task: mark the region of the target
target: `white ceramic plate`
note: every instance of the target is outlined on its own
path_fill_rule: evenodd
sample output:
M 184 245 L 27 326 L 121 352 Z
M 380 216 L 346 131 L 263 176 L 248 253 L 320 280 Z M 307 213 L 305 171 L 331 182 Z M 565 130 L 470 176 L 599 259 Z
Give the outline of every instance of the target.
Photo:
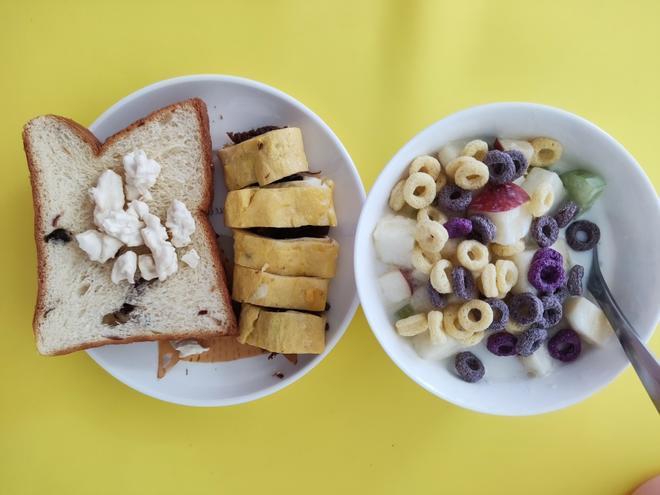
M 372 242 L 372 233 L 378 220 L 389 211 L 387 204 L 390 191 L 416 156 L 435 153 L 443 144 L 458 139 L 475 138 L 551 136 L 564 144 L 564 161 L 595 170 L 604 176 L 608 184 L 606 191 L 586 217 L 595 219 L 601 226 L 602 237 L 599 246 L 604 274 L 620 305 L 643 339 L 649 339 L 660 317 L 660 229 L 660 204 L 652 186 L 633 157 L 609 135 L 588 121 L 567 112 L 540 105 L 520 103 L 499 103 L 472 108 L 452 115 L 435 123 L 411 139 L 391 160 L 375 182 L 362 213 L 356 235 L 356 279 L 361 302 L 370 326 L 385 351 L 408 376 L 435 395 L 463 407 L 486 413 L 506 415 L 529 415 L 555 410 L 581 401 L 607 384 L 624 369 L 628 361 L 613 335 L 602 348 L 588 348 L 577 361 L 567 365 L 556 364 L 553 373 L 543 378 L 526 377 L 516 358 L 494 358 L 481 344 L 470 349 L 485 359 L 507 360 L 490 371 L 486 362 L 486 377 L 477 384 L 467 384 L 455 376 L 450 360 L 439 362 L 423 360 L 417 355 L 408 339 L 398 336 L 393 327 L 391 313 L 386 310 L 376 279 L 386 268 L 378 261 Z
M 157 343 L 142 343 L 101 347 L 86 352 L 109 373 L 127 385 L 145 394 L 165 401 L 192 406 L 221 406 L 250 401 L 275 392 L 299 379 L 321 361 L 339 341 L 355 312 L 358 304 L 353 275 L 353 253 L 355 228 L 365 195 L 360 178 L 348 153 L 330 128 L 314 113 L 295 99 L 269 86 L 241 78 L 217 75 L 195 75 L 167 80 L 146 87 L 122 99 L 98 118 L 89 128 L 101 141 L 136 120 L 163 106 L 192 97 L 200 97 L 206 102 L 214 151 L 228 142 L 226 131 L 239 131 L 271 124 L 301 127 L 311 170 L 322 170 L 324 175 L 335 181 L 335 203 L 339 226 L 330 231 L 340 244 L 337 277 L 332 281 L 328 299 L 331 307 L 327 314 L 329 327 L 325 351 L 319 356 L 301 355 L 296 366 L 279 356 L 269 361 L 265 355 L 224 363 L 179 363 L 162 379 L 156 379 Z M 216 166 L 214 207 L 211 213 L 212 222 L 226 251 L 231 245 L 230 231 L 224 227 L 221 210 L 226 194 L 220 166 Z M 274 373 L 281 373 L 285 376 L 280 380 Z

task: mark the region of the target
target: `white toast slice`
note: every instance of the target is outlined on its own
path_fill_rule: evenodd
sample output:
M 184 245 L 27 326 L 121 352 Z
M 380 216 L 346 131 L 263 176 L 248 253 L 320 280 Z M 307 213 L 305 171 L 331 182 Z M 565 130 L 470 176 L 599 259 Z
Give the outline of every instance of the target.
M 191 99 L 160 109 L 109 138 L 103 145 L 87 129 L 68 119 L 52 115 L 36 117 L 25 125 L 23 136 L 33 193 L 39 284 L 33 325 L 38 351 L 45 355 L 56 355 L 104 345 L 167 339 L 203 338 L 237 334 L 237 329 L 215 236 L 207 216 L 213 193 L 211 145 L 206 107 L 200 99 Z M 191 245 L 202 259 L 194 269 L 180 262 L 178 271 L 165 281 L 113 284 L 110 277 L 113 260 L 103 264 L 90 261 L 75 241 L 74 235 L 95 228 L 92 216 L 94 206 L 88 193 L 103 172 L 109 168 L 123 176 L 122 156 L 140 148 L 163 167 L 157 181 L 151 190 L 150 210 L 164 221 L 172 199 L 183 201 L 197 222 Z

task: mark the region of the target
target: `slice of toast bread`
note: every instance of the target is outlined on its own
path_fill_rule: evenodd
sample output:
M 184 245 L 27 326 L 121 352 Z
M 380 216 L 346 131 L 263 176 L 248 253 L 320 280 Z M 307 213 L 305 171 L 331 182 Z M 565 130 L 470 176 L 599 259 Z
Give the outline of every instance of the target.
M 33 324 L 38 351 L 46 355 L 57 355 L 103 345 L 167 339 L 203 338 L 237 334 L 236 320 L 232 310 L 215 235 L 207 216 L 212 201 L 213 187 L 211 144 L 206 106 L 201 99 L 190 99 L 160 109 L 100 143 L 91 132 L 71 120 L 53 115 L 40 116 L 27 123 L 22 134 L 32 185 L 38 268 L 38 292 Z M 88 192 L 105 170 L 111 169 L 123 176 L 122 157 L 138 148 L 161 164 L 161 172 L 156 183 L 151 189 L 150 211 L 163 220 L 173 198 L 182 201 L 194 216 L 196 226 L 191 245 L 202 259 L 194 269 L 179 261 L 179 270 L 166 280 L 141 281 L 133 285 L 112 283 L 110 276 L 113 259 L 103 264 L 92 262 L 78 246 L 74 236 L 95 227 L 92 217 L 94 206 Z

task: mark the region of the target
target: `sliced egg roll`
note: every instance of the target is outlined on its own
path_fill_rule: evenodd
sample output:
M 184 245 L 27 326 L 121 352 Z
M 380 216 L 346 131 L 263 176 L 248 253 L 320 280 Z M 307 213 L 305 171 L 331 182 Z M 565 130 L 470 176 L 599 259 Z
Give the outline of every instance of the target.
M 336 241 L 327 237 L 319 238 L 272 239 L 240 230 L 234 230 L 234 262 L 242 266 L 265 271 L 274 274 L 292 276 L 303 276 L 325 278 L 331 278 L 335 276 L 339 245 Z
M 231 228 L 271 227 L 289 228 L 308 225 L 319 226 L 336 226 L 337 222 L 333 200 L 333 181 L 328 179 L 307 178 L 303 180 L 281 183 L 262 188 L 255 187 L 232 191 L 228 193 L 225 202 L 225 225 Z
M 239 329 L 240 333 L 238 338 L 239 342 L 261 348 L 271 352 L 290 354 L 319 354 L 323 352 L 325 345 L 325 317 L 294 311 L 277 312 L 243 303 L 240 318 Z
M 329 280 L 315 277 L 291 277 L 272 274 L 260 270 L 234 265 L 232 296 L 234 300 L 268 307 L 314 311 L 323 311 L 326 304 Z
M 302 134 L 299 128 L 289 127 L 268 132 L 234 145 L 228 146 L 219 150 L 218 155 L 223 165 L 225 180 L 228 190 L 234 190 L 258 183 L 261 186 L 270 184 L 280 179 L 291 175 L 309 170 L 303 144 Z

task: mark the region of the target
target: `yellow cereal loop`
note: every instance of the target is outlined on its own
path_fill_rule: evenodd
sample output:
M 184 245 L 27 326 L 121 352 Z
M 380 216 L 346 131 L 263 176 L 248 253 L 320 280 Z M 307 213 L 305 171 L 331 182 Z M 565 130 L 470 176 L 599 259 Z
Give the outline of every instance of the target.
M 430 282 L 433 288 L 438 292 L 442 294 L 448 294 L 452 292 L 451 282 L 448 273 L 452 268 L 452 263 L 445 259 L 439 259 L 432 267 L 430 274 Z
M 523 240 L 519 240 L 513 244 L 508 245 L 504 245 L 495 243 L 491 243 L 489 246 L 491 250 L 495 256 L 504 257 L 509 257 L 522 252 L 525 248 L 525 244 Z
M 485 266 L 480 275 L 478 281 L 478 285 L 481 292 L 484 296 L 490 298 L 497 297 L 499 293 L 496 281 L 496 268 L 494 264 L 490 263 Z
M 421 172 L 417 172 L 412 174 L 406 179 L 403 190 L 404 198 L 407 204 L 416 209 L 420 209 L 430 205 L 435 198 L 436 194 L 436 189 L 435 180 L 428 174 Z
M 441 223 L 430 220 L 424 220 L 417 223 L 415 230 L 415 239 L 421 248 L 428 253 L 439 253 L 442 249 L 448 239 L 448 234 L 446 229 Z
M 446 334 L 461 342 L 462 345 L 468 347 L 478 344 L 485 337 L 485 332 L 480 332 L 470 333 L 461 328 L 457 318 L 458 318 L 458 305 L 451 305 L 443 310 L 443 328 Z
M 528 211 L 535 217 L 539 217 L 544 215 L 551 209 L 554 199 L 554 193 L 549 183 L 545 182 L 542 183 L 534 190 L 530 196 L 530 200 L 527 205 Z
M 429 333 L 431 344 L 436 345 L 442 344 L 447 340 L 447 336 L 444 332 L 442 327 L 443 319 L 443 313 L 440 311 L 430 311 L 427 316 L 428 325 L 429 329 Z
M 466 144 L 461 154 L 461 155 L 473 157 L 482 162 L 488 152 L 488 145 L 485 141 L 478 139 L 470 141 Z
M 479 162 L 475 158 L 468 156 L 460 156 L 450 161 L 446 166 L 444 170 L 446 175 L 453 180 L 456 172 L 459 167 L 464 164 L 468 163 Z
M 439 191 L 447 184 L 448 180 L 447 176 L 442 170 L 436 179 L 436 190 Z
M 430 220 L 444 224 L 448 220 L 445 214 L 434 206 L 430 205 L 418 210 L 417 216 L 417 221 L 421 222 L 425 220 Z
M 415 245 L 412 255 L 412 264 L 415 269 L 426 275 L 429 275 L 433 266 L 433 259 L 429 259 L 426 253 L 421 249 L 419 245 Z
M 500 293 L 499 297 L 502 297 L 508 293 L 516 284 L 518 280 L 519 274 L 517 266 L 513 261 L 507 260 L 498 260 L 495 264 L 497 291 Z
M 460 264 L 464 267 L 471 271 L 481 271 L 489 262 L 489 252 L 487 247 L 475 240 L 463 240 L 458 246 L 456 255 Z
M 425 332 L 428 328 L 427 314 L 417 314 L 406 318 L 398 320 L 395 325 L 397 331 L 401 336 L 410 337 Z
M 459 308 L 457 317 L 460 327 L 464 329 L 467 332 L 472 333 L 483 332 L 490 326 L 493 320 L 493 311 L 489 304 L 479 299 L 474 299 L 465 303 Z
M 404 207 L 405 201 L 403 191 L 405 180 L 400 180 L 394 187 L 391 192 L 389 199 L 389 205 L 392 210 L 396 212 L 400 211 Z
M 455 184 L 463 189 L 468 190 L 476 190 L 485 186 L 489 178 L 489 172 L 488 168 L 484 163 L 480 162 L 474 158 L 470 158 L 471 161 L 462 164 L 455 170 L 454 177 Z
M 546 167 L 551 165 L 558 161 L 562 156 L 563 150 L 562 144 L 553 139 L 545 137 L 537 137 L 530 141 L 534 150 L 534 153 L 530 161 L 530 165 L 537 166 Z
M 435 181 L 439 176 L 442 171 L 440 162 L 435 158 L 431 156 L 427 155 L 423 155 L 414 159 L 411 164 L 409 168 L 409 175 L 419 172 L 425 173 L 431 176 Z

